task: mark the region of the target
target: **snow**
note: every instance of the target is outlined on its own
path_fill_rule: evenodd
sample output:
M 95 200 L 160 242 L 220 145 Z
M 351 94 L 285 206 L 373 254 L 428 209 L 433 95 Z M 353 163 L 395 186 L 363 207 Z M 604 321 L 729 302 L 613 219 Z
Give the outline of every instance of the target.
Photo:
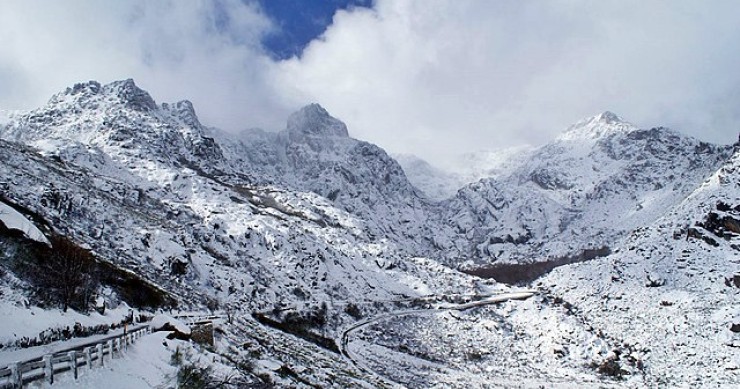
M 77 323 L 85 327 L 118 323 L 125 319 L 130 314 L 130 308 L 124 304 L 114 309 L 107 309 L 105 316 L 95 312 L 87 314 L 82 314 L 71 309 L 66 312 L 54 309 L 45 310 L 38 307 L 24 307 L 9 301 L 0 301 L 0 316 L 4 317 L 0 324 L 0 341 L 5 345 L 11 344 L 24 337 L 32 338 L 37 336 L 42 332 L 49 329 L 72 328 Z M 77 343 L 85 343 L 123 330 L 110 330 L 107 334 L 72 339 L 67 341 L 58 341 L 45 345 L 20 349 L 16 349 L 12 347 L 5 347 L 0 350 L 0 366 L 18 360 L 25 359 L 31 356 L 40 356 Z
M 6 228 L 17 230 L 23 232 L 26 237 L 32 240 L 49 245 L 50 243 L 43 233 L 30 221 L 17 211 L 8 205 L 0 201 L 0 221 L 4 224 Z
M 124 331 L 123 327 L 115 330 L 111 330 L 107 333 L 80 338 L 74 338 L 64 341 L 58 341 L 45 345 L 0 352 L 0 366 L 5 366 L 11 363 L 38 358 L 48 354 L 52 354 L 75 347 L 82 347 L 97 342 L 102 339 L 117 335 L 122 335 Z M 131 326 L 128 331 L 138 330 L 138 326 Z
M 185 335 L 189 335 L 191 331 L 190 327 L 185 324 L 181 321 L 164 314 L 158 314 L 152 319 L 149 325 L 152 331 L 158 331 L 162 330 L 166 326 L 171 326 L 177 331 Z
M 168 387 L 175 387 L 178 367 L 171 364 L 172 355 L 181 341 L 164 339 L 167 334 L 159 332 L 148 335 L 139 339 L 119 356 L 114 357 L 113 361 L 107 361 L 104 367 L 95 366 L 92 370 L 81 366 L 78 371 L 79 377 L 76 381 L 70 373 L 63 373 L 55 377 L 53 388 L 78 388 L 82 387 L 116 389 Z
M 0 109 L 0 127 L 10 122 L 15 118 L 23 115 L 27 112 L 20 110 L 12 110 Z
M 236 324 L 223 323 L 215 349 L 226 356 L 258 361 L 256 368 L 283 385 L 303 385 L 274 371 L 289 367 L 317 386 L 387 386 L 389 380 L 432 387 L 512 386 L 631 387 L 737 383 L 734 347 L 740 340 L 726 328 L 740 316 L 734 296 L 723 281 L 737 269 L 736 237 L 717 238 L 718 247 L 708 247 L 701 239 L 673 240 L 674 232 L 693 226 L 710 238 L 714 233 L 697 226 L 721 199 L 734 207 L 740 204 L 735 188 L 738 160 L 726 161 L 733 149 L 707 144 L 662 128 L 642 131 L 609 112 L 584 120 L 547 145 L 503 156 L 480 155 L 460 189 L 449 183 L 460 178 L 411 160 L 418 169 L 403 168 L 379 147 L 348 137 L 347 128 L 317 105 L 304 108 L 278 133 L 252 130 L 233 136 L 201 126 L 190 103 L 158 104 L 129 80 L 106 85 L 83 83 L 53 97 L 47 106 L 13 117 L 0 131 L 0 174 L 7 183 L 3 193 L 102 257 L 169 291 L 184 310 L 203 311 L 207 301 L 233 312 Z M 325 305 L 327 325 L 311 329 L 330 339 L 358 319 L 346 312 L 351 303 L 359 316 L 370 317 L 400 309 L 417 310 L 427 296 L 455 296 L 510 291 L 506 286 L 460 273 L 457 267 L 570 258 L 604 246 L 613 254 L 587 262 L 561 267 L 535 282 L 539 293 L 527 300 L 454 312 L 404 316 L 364 330 L 349 346 L 372 367 L 373 373 L 360 370 L 341 357 L 295 337 L 267 329 L 248 319 L 253 312 L 304 313 Z M 85 320 L 13 304 L 23 293 L 15 281 L 4 283 L 2 313 L 17 318 L 0 324 L 0 336 L 37 333 L 50 325 Z M 101 371 L 100 381 L 82 383 L 92 387 L 106 379 L 123 382 L 124 372 L 144 386 L 161 385 L 174 370 L 165 363 L 171 350 L 152 340 L 150 370 L 123 356 L 121 368 Z M 620 349 L 628 376 L 617 382 L 598 374 L 594 367 L 617 354 Z M 647 275 L 667 281 L 660 287 L 645 287 Z M 156 322 L 175 320 L 163 315 Z
M 113 309 L 106 309 L 104 316 L 96 312 L 83 314 L 70 309 L 66 312 L 56 309 L 44 309 L 34 306 L 28 307 L 12 301 L 0 301 L 0 315 L 3 319 L 0 323 L 0 341 L 4 344 L 11 343 L 24 337 L 36 337 L 41 332 L 47 329 L 73 327 L 77 322 L 86 327 L 104 324 L 118 323 L 127 317 L 131 310 L 124 303 Z

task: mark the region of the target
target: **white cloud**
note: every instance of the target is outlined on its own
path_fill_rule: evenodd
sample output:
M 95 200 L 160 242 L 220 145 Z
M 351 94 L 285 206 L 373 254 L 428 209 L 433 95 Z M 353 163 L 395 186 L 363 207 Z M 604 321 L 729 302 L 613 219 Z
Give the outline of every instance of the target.
M 580 118 L 610 109 L 641 126 L 669 125 L 703 139 L 727 143 L 734 140 L 740 113 L 740 73 L 735 70 L 740 60 L 740 25 L 735 19 L 740 12 L 740 2 L 617 1 L 599 2 L 565 1 L 535 2 L 509 1 L 402 1 L 378 0 L 375 11 L 340 12 L 323 38 L 312 43 L 301 58 L 282 63 L 281 78 L 295 100 L 317 100 L 348 123 L 351 134 L 399 152 L 412 152 L 438 162 L 453 153 L 525 143 L 542 143 Z
M 667 125 L 709 141 L 733 142 L 740 119 L 740 45 L 739 3 L 735 1 L 596 1 L 556 0 L 547 2 L 464 0 L 377 0 L 373 10 L 362 8 L 338 12 L 326 34 L 309 45 L 302 57 L 276 63 L 261 51 L 259 39 L 274 27 L 255 7 L 237 0 L 147 1 L 109 2 L 87 1 L 6 1 L 0 13 L 0 108 L 28 108 L 40 105 L 53 93 L 81 80 L 96 79 L 102 82 L 132 77 L 159 101 L 192 99 L 204 123 L 234 129 L 256 126 L 280 130 L 289 112 L 308 102 L 318 102 L 348 124 L 352 136 L 376 143 L 391 151 L 415 153 L 438 163 L 458 152 L 528 143 L 543 143 L 580 118 L 609 109 L 642 126 Z
M 267 74 L 273 63 L 262 52 L 259 45 L 260 37 L 271 28 L 270 22 L 253 7 L 237 0 L 201 1 L 156 1 L 140 0 L 121 2 L 79 1 L 11 1 L 3 2 L 0 20 L 0 105 L 5 108 L 29 108 L 41 105 L 54 93 L 77 82 L 93 79 L 103 82 L 131 78 L 161 101 L 192 100 L 204 123 L 232 129 L 256 126 L 278 128 L 283 127 L 288 111 L 270 85 Z

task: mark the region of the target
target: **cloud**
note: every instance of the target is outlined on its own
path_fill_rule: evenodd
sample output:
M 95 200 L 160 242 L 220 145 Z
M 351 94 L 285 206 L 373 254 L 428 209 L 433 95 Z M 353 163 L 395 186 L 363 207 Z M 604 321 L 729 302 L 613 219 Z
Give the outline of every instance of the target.
M 705 140 L 727 143 L 734 141 L 740 120 L 739 24 L 735 20 L 740 11 L 738 1 L 604 1 L 556 0 L 544 2 L 465 0 L 377 0 L 372 9 L 358 8 L 336 12 L 332 25 L 299 56 L 285 61 L 273 61 L 260 45 L 263 37 L 278 28 L 251 2 L 224 0 L 98 2 L 94 1 L 7 1 L 0 13 L 0 108 L 29 108 L 42 105 L 51 94 L 81 80 L 96 79 L 102 82 L 132 77 L 159 101 L 192 100 L 204 123 L 234 130 L 249 127 L 282 129 L 288 114 L 308 102 L 318 102 L 348 124 L 352 136 L 379 144 L 392 152 L 414 153 L 439 164 L 457 153 L 528 143 L 543 144 L 576 120 L 608 109 L 641 126 L 667 125 Z
M 740 12 L 740 4 L 732 1 L 705 3 L 689 1 L 561 1 L 539 2 L 503 1 L 402 1 L 378 0 L 374 9 L 338 13 L 322 38 L 309 45 L 302 56 L 280 64 L 285 94 L 298 100 L 316 100 L 348 123 L 352 135 L 383 145 L 393 151 L 415 153 L 439 162 L 456 153 L 525 143 L 542 144 L 580 118 L 610 110 L 641 126 L 668 125 L 706 140 L 728 143 L 734 141 L 740 114 L 740 73 L 735 70 L 740 58 L 740 25 L 734 19 Z
M 11 1 L 3 2 L 0 21 L 0 106 L 7 108 L 31 108 L 41 105 L 54 93 L 77 82 L 93 79 L 103 82 L 131 78 L 161 101 L 192 100 L 204 123 L 230 129 L 239 129 L 254 126 L 281 129 L 289 112 L 269 83 L 269 71 L 273 63 L 265 56 L 260 46 L 260 38 L 273 28 L 269 20 L 255 7 L 237 0 L 201 1 L 156 1 L 138 0 L 122 2 L 75 1 Z

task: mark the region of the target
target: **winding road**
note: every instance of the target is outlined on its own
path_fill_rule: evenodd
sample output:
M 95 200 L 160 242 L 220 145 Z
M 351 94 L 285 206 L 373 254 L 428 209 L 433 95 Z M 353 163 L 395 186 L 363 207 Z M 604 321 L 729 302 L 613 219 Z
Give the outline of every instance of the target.
M 500 303 L 511 300 L 524 300 L 538 293 L 533 290 L 525 290 L 523 291 L 513 292 L 486 296 L 479 300 L 461 304 L 455 304 L 441 305 L 435 308 L 421 309 L 409 309 L 390 312 L 382 314 L 355 322 L 341 332 L 339 341 L 337 342 L 341 353 L 351 361 L 359 368 L 373 374 L 380 375 L 371 368 L 363 363 L 348 347 L 352 334 L 368 326 L 384 320 L 406 316 L 417 315 L 425 315 L 454 310 L 461 311 L 481 306 Z

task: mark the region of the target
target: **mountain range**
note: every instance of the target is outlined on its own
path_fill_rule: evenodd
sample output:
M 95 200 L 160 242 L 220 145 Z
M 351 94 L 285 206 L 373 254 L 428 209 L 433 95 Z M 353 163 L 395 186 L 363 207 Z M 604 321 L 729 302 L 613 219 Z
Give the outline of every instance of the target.
M 47 236 L 59 235 L 74 242 L 121 276 L 101 278 L 100 294 L 109 304 L 149 309 L 222 309 L 237 315 L 239 325 L 225 325 L 215 352 L 232 360 L 261 360 L 250 368 L 250 381 L 282 385 L 452 387 L 558 384 L 624 386 L 737 385 L 740 312 L 737 305 L 740 222 L 740 159 L 736 145 L 712 145 L 665 128 L 640 129 L 609 111 L 580 121 L 543 146 L 518 150 L 498 159 L 468 156 L 468 161 L 490 161 L 456 174 L 439 170 L 412 156 L 392 157 L 378 146 L 351 137 L 348 127 L 315 103 L 289 116 L 285 129 L 276 133 L 253 128 L 236 134 L 203 125 L 190 101 L 159 104 L 130 79 L 103 85 L 95 81 L 73 85 L 36 110 L 4 114 L 0 123 L 0 201 L 19 212 Z M 538 290 L 534 298 L 464 312 L 406 316 L 364 328 L 350 345 L 363 353 L 363 365 L 353 364 L 331 351 L 347 327 L 360 320 L 461 297 L 511 291 L 513 284 Z M 2 224 L 4 260 L 1 285 L 3 310 L 16 312 L 7 329 L 30 318 L 32 310 L 17 307 L 17 298 L 51 309 L 32 274 L 19 270 L 17 254 L 35 243 Z M 0 341 L 12 348 L 19 338 L 36 333 L 0 332 Z M 283 324 L 280 331 L 263 329 L 257 317 Z M 127 281 L 154 291 L 143 297 L 132 293 Z M 289 366 L 294 375 L 269 366 Z

